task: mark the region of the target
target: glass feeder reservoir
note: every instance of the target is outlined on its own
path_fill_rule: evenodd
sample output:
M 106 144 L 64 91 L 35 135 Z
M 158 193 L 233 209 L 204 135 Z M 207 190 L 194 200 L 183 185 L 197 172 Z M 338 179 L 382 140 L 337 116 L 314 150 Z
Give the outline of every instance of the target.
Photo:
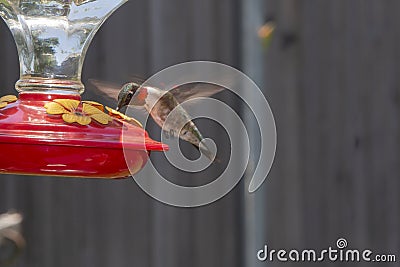
M 165 150 L 166 146 L 149 138 L 148 134 L 137 121 L 99 103 L 81 100 L 80 94 L 85 90 L 81 80 L 81 71 L 87 49 L 95 33 L 108 16 L 127 0 L 0 0 L 0 14 L 10 29 L 16 42 L 20 65 L 20 78 L 16 85 L 19 96 L 9 95 L 0 97 L 0 173 L 96 178 L 121 178 L 131 175 L 128 165 L 137 172 L 146 164 L 149 152 L 153 150 L 158 151 Z M 129 162 L 125 161 L 124 152 L 129 154 Z M 122 144 L 122 131 L 125 139 Z

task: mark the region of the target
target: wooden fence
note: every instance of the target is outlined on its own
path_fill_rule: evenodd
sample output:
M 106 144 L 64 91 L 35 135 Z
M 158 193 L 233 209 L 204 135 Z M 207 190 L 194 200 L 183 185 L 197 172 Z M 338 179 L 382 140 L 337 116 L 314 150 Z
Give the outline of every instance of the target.
M 102 181 L 5 175 L 0 176 L 0 213 L 12 208 L 23 212 L 25 219 L 23 227 L 28 246 L 16 266 L 42 267 L 65 266 L 151 266 L 155 267 L 200 266 L 298 266 L 287 263 L 256 263 L 256 252 L 266 244 L 273 248 L 323 248 L 334 246 L 338 237 L 346 238 L 352 248 L 367 248 L 382 253 L 396 253 L 400 261 L 400 140 L 400 80 L 399 71 L 400 21 L 398 1 L 347 0 L 329 1 L 303 0 L 214 1 L 154 0 L 149 1 L 131 0 L 111 17 L 98 33 L 89 49 L 83 72 L 83 80 L 95 78 L 122 83 L 132 76 L 147 77 L 168 66 L 190 60 L 211 60 L 231 65 L 245 71 L 260 84 L 271 105 L 277 124 L 278 144 L 275 162 L 267 181 L 255 195 L 246 195 L 244 181 L 220 201 L 202 208 L 182 209 L 163 205 L 147 196 L 132 180 Z M 252 33 L 244 32 L 242 26 L 251 18 L 242 10 L 252 4 L 262 6 L 256 16 L 275 20 L 277 24 L 276 34 L 268 51 L 260 50 L 258 59 L 251 59 L 248 47 L 257 47 L 256 41 L 247 42 Z M 3 94 L 14 93 L 13 85 L 18 78 L 18 61 L 12 37 L 4 23 L 0 23 L 0 86 Z M 103 101 L 88 90 L 83 97 Z M 342 263 L 325 262 L 318 266 L 342 266 Z M 228 95 L 222 95 L 221 99 L 237 105 Z M 167 172 L 173 175 L 174 171 L 165 165 Z M 259 25 L 254 25 L 254 37 Z M 253 213 L 252 219 L 244 217 Z M 361 263 L 350 266 L 365 266 Z

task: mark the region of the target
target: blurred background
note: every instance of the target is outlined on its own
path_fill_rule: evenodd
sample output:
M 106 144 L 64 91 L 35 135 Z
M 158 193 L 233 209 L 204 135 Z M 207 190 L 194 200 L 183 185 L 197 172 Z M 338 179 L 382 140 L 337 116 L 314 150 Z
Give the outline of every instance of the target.
M 400 30 L 400 1 L 346 0 L 331 1 L 299 0 L 130 0 L 105 22 L 89 48 L 83 71 L 83 81 L 93 78 L 120 83 L 126 82 L 132 75 L 146 78 L 171 65 L 192 60 L 209 60 L 231 65 L 249 75 L 260 87 L 270 103 L 277 125 L 278 143 L 275 161 L 268 179 L 255 194 L 247 194 L 246 178 L 226 197 L 208 206 L 191 209 L 175 208 L 159 203 L 145 194 L 132 179 L 111 181 L 0 175 L 0 214 L 14 208 L 24 214 L 23 231 L 27 246 L 14 266 L 52 267 L 57 266 L 149 266 L 153 267 L 204 266 L 297 266 L 297 264 L 257 262 L 256 254 L 265 244 L 274 249 L 310 248 L 321 249 L 334 246 L 339 237 L 347 238 L 350 247 L 395 254 L 400 258 L 400 119 L 400 62 Z M 1 94 L 15 93 L 14 84 L 19 78 L 17 51 L 10 32 L 4 22 L 0 22 Z M 277 25 L 269 49 L 260 35 L 260 27 L 272 19 Z M 245 108 L 228 94 L 218 94 L 219 98 L 245 113 Z M 363 263 L 323 263 L 319 266 L 364 266 Z M 83 98 L 102 101 L 88 86 Z M 209 130 L 208 136 L 218 135 L 218 130 Z M 173 176 L 175 170 L 164 167 Z M 375 266 L 398 266 L 383 263 Z

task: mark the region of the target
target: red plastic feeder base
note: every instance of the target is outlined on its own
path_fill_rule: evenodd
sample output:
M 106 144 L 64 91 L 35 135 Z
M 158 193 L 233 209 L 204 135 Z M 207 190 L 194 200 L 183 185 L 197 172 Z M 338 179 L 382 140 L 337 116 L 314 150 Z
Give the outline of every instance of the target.
M 112 119 L 106 126 L 93 120 L 87 125 L 81 125 L 77 123 L 69 123 L 64 120 L 62 115 L 49 115 L 46 110 L 45 104 L 57 99 L 71 99 L 80 101 L 80 95 L 71 95 L 32 93 L 21 93 L 19 98 L 16 102 L 10 103 L 0 109 L 0 173 L 29 175 L 75 177 L 88 178 L 103 178 L 110 179 L 127 177 L 136 173 L 142 169 L 147 161 L 150 151 L 160 151 L 168 149 L 166 145 L 150 139 L 146 131 L 139 127 L 118 119 Z M 125 153 L 129 161 L 129 169 L 125 158 Z M 124 130 L 124 144 L 122 144 L 122 134 Z

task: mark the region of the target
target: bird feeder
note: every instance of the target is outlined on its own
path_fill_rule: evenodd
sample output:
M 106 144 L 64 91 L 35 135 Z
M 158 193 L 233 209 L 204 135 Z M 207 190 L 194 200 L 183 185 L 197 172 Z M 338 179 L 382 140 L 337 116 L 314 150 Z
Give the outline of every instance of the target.
M 147 162 L 149 152 L 167 149 L 162 143 L 152 140 L 137 121 L 99 103 L 91 101 L 83 101 L 80 96 L 84 89 L 81 79 L 81 71 L 85 55 L 89 45 L 96 32 L 109 15 L 127 0 L 0 0 L 0 14 L 10 29 L 16 42 L 20 65 L 20 78 L 15 86 L 19 96 L 9 95 L 0 97 L 0 169 L 0 173 L 32 175 L 94 178 L 122 178 L 138 172 Z M 128 155 L 129 161 L 125 160 L 124 154 Z

